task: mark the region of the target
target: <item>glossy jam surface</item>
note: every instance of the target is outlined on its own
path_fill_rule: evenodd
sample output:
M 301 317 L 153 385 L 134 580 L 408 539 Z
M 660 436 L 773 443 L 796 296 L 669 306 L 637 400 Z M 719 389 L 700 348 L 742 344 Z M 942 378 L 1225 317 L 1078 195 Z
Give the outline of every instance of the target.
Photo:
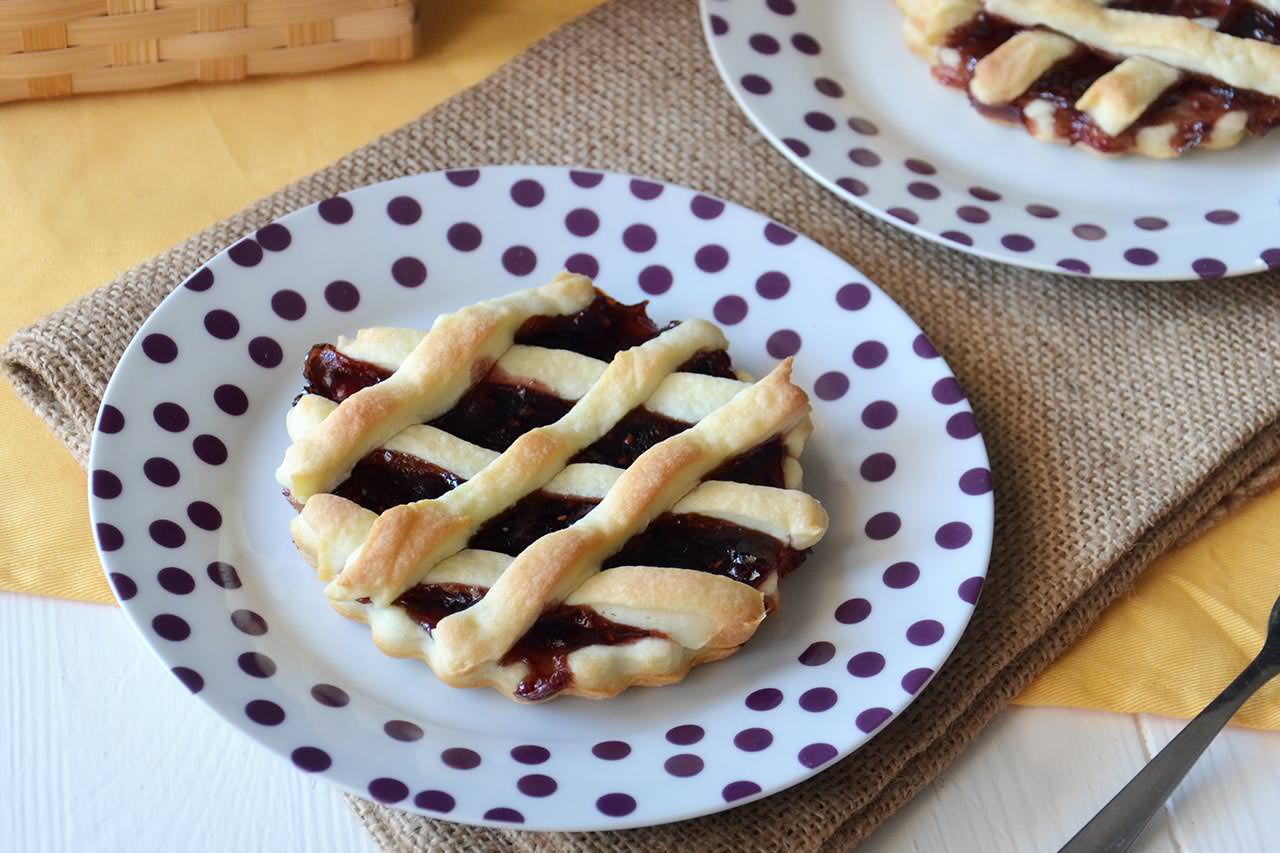
M 1022 95 L 1007 104 L 990 106 L 972 102 L 979 112 L 1009 123 L 1026 123 L 1024 108 L 1034 100 L 1050 101 L 1055 107 L 1055 135 L 1069 142 L 1085 144 L 1103 153 L 1121 153 L 1132 148 L 1141 128 L 1173 124 L 1174 132 L 1170 144 L 1178 153 L 1193 148 L 1209 137 L 1216 122 L 1228 112 L 1248 110 L 1247 130 L 1258 136 L 1280 124 L 1280 100 L 1252 90 L 1237 89 L 1212 78 L 1189 73 L 1162 94 L 1127 130 L 1115 136 L 1103 132 L 1088 116 L 1073 105 L 1096 80 L 1118 65 L 1121 59 L 1081 47 L 1037 79 Z M 1107 6 L 1112 9 L 1199 18 L 1218 18 L 1220 32 L 1280 44 L 1280 18 L 1265 9 L 1240 0 L 1120 0 Z M 940 82 L 967 91 L 977 63 L 1023 28 L 1004 19 L 981 13 L 948 34 L 944 43 L 958 53 L 961 60 L 955 69 L 938 64 L 932 71 Z
M 303 371 L 307 382 L 305 393 L 319 395 L 338 403 L 362 389 L 382 381 L 390 376 L 391 372 L 373 364 L 355 359 L 340 352 L 332 344 L 316 344 L 308 352 Z
M 451 472 L 417 457 L 391 450 L 381 449 L 372 452 L 357 463 L 348 479 L 333 490 L 333 494 L 343 497 L 379 514 L 397 505 L 438 497 L 461 484 L 463 480 Z
M 689 569 L 722 575 L 752 586 L 758 586 L 771 575 L 785 576 L 804 560 L 806 553 L 789 547 L 767 534 L 702 515 L 666 513 L 653 521 L 645 531 L 629 540 L 621 550 L 606 560 L 604 568 L 627 565 L 659 566 Z

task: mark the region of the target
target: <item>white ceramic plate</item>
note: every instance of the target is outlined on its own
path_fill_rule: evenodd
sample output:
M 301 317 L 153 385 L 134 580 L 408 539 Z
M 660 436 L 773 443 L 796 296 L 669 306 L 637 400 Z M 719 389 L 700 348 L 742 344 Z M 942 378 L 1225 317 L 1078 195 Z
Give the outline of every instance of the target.
M 770 142 L 806 173 L 849 202 L 908 231 L 979 256 L 1036 269 L 1111 278 L 1163 280 L 1243 274 L 1280 266 L 1280 193 L 1270 179 L 1280 155 L 1280 133 L 1221 152 L 1196 152 L 1176 161 L 1155 161 L 1140 157 L 1101 159 L 1085 151 L 1033 141 L 1022 129 L 997 126 L 974 113 L 963 94 L 934 82 L 927 63 L 911 54 L 900 35 L 901 15 L 891 0 L 702 0 L 704 29 L 718 69 L 738 103 Z
M 420 175 L 361 189 L 285 216 L 217 255 L 162 303 L 129 346 L 107 390 L 92 449 L 91 510 L 102 558 L 127 613 L 174 674 L 229 722 L 278 754 L 365 797 L 457 821 L 538 829 L 608 829 L 665 822 L 711 812 L 791 786 L 855 749 L 904 708 L 947 657 L 967 623 L 988 563 L 993 511 L 985 449 L 961 390 L 920 329 L 881 291 L 838 257 L 757 214 L 683 188 L 618 175 L 544 167 L 509 166 Z M 808 487 L 831 511 L 831 532 L 782 589 L 782 608 L 739 654 L 666 689 L 634 689 L 606 703 L 564 697 L 538 707 L 517 704 L 493 691 L 449 689 L 420 662 L 387 658 L 374 649 L 366 627 L 341 618 L 326 605 L 321 585 L 292 547 L 287 527 L 292 514 L 273 476 L 287 443 L 283 417 L 302 384 L 300 367 L 308 346 L 373 324 L 427 327 L 439 313 L 546 280 L 566 263 L 626 302 L 649 298 L 656 320 L 714 316 L 728 332 L 735 363 L 761 376 L 779 357 L 795 352 L 797 382 L 813 391 L 817 431 L 804 457 Z

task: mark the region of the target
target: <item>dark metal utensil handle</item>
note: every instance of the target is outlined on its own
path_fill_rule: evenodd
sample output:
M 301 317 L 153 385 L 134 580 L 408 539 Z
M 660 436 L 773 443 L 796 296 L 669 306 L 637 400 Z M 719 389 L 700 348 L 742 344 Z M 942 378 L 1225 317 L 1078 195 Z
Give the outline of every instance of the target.
M 1131 848 L 1157 811 L 1161 807 L 1212 740 L 1246 700 L 1280 671 L 1280 599 L 1271 613 L 1267 640 L 1257 657 L 1195 718 L 1172 740 L 1086 825 L 1063 847 L 1060 853 L 1123 853 Z

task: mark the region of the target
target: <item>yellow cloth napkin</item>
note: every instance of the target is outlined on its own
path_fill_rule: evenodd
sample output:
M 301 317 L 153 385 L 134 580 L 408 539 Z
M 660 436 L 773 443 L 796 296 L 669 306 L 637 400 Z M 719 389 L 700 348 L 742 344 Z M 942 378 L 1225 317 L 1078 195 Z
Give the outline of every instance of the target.
M 0 274 L 7 310 L 0 313 L 0 335 L 6 335 L 122 270 L 405 121 L 478 80 L 547 32 L 598 4 L 597 0 L 491 0 L 483 3 L 428 4 L 423 10 L 423 55 L 410 63 L 352 69 L 331 74 L 21 104 L 2 108 L 5 131 L 0 137 L 0 185 L 26 188 L 0 206 Z M 1150 569 L 1132 596 L 1115 605 L 1085 640 L 1037 680 L 1019 702 L 1186 716 L 1198 711 L 1258 648 L 1267 611 L 1280 586 L 1280 490 L 1258 498 L 1198 541 L 1162 559 Z M 113 601 L 94 553 L 87 517 L 84 473 L 7 385 L 0 396 L 0 589 L 103 602 Z M 1244 708 L 1237 722 L 1280 730 L 1280 686 L 1274 686 Z

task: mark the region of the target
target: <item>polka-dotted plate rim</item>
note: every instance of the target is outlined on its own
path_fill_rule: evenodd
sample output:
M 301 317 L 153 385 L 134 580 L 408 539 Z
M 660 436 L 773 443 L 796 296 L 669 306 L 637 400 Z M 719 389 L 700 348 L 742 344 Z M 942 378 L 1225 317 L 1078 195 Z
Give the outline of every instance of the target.
M 1035 141 L 1021 130 L 997 126 L 975 115 L 962 96 L 930 79 L 926 64 L 907 49 L 900 34 L 901 14 L 890 2 L 835 4 L 820 0 L 701 0 L 701 22 L 715 65 L 737 104 L 769 142 L 799 169 L 844 200 L 893 225 L 947 247 L 988 259 L 1041 271 L 1097 278 L 1151 281 L 1218 278 L 1280 268 L 1280 211 L 1274 192 L 1256 178 L 1274 168 L 1274 140 L 1249 140 L 1230 152 L 1195 152 L 1177 161 L 1152 161 L 1137 155 L 1106 161 L 1081 151 Z M 1031 170 L 1048 178 L 1028 182 L 1024 175 Z
M 801 782 L 870 739 L 908 705 L 952 652 L 979 596 L 991 547 L 993 503 L 986 450 L 963 392 L 924 334 L 890 298 L 844 261 L 787 228 L 741 207 L 679 186 L 612 173 L 539 166 L 490 166 L 418 175 L 355 190 L 283 216 L 220 252 L 164 300 L 128 346 L 106 390 L 91 453 L 90 510 L 104 567 L 130 620 L 178 679 L 226 720 L 297 767 L 378 802 L 464 823 L 543 830 L 618 829 L 680 820 L 733 807 Z M 416 661 L 387 659 L 373 648 L 366 627 L 341 618 L 323 605 L 322 587 L 288 542 L 289 510 L 272 475 L 284 446 L 283 415 L 302 382 L 297 366 L 308 344 L 387 322 L 425 328 L 435 313 L 547 279 L 561 265 L 596 275 L 599 285 L 627 301 L 648 297 L 656 319 L 711 315 L 725 327 L 736 362 L 759 375 L 780 357 L 796 354 L 796 380 L 813 394 L 816 431 L 805 456 L 807 486 L 832 512 L 832 530 L 807 563 L 783 582 L 782 607 L 737 656 L 698 669 L 679 686 L 632 690 L 602 704 L 565 697 L 543 706 L 520 706 L 490 691 L 448 689 Z

